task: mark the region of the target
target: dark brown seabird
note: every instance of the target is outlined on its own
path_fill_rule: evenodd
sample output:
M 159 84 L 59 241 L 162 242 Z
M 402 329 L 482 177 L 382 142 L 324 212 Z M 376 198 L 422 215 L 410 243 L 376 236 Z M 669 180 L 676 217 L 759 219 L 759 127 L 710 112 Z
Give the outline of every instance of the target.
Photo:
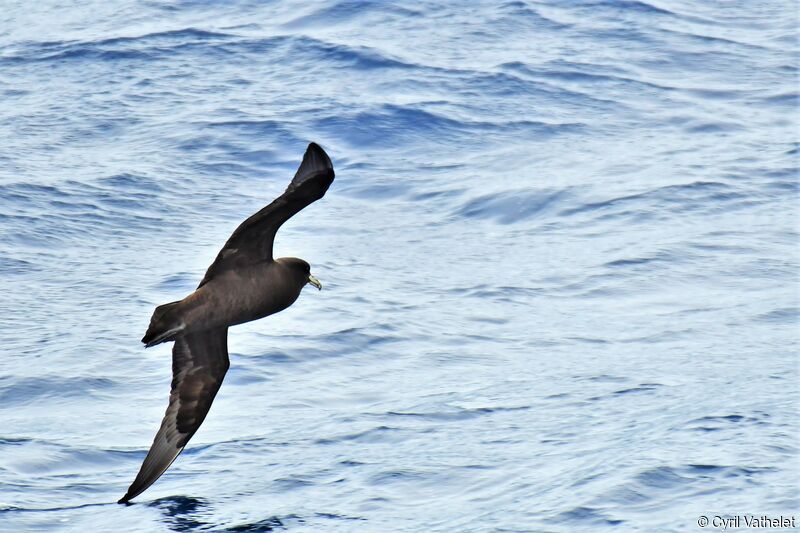
M 169 404 L 159 430 L 138 474 L 126 493 L 117 503 L 127 503 L 151 486 L 167 469 L 184 448 L 204 420 L 229 366 L 227 343 L 228 327 L 262 318 L 285 309 L 295 301 L 306 284 L 311 284 L 321 290 L 322 285 L 310 272 L 310 264 L 299 258 L 273 258 L 273 241 L 279 227 L 291 217 L 316 200 L 322 198 L 335 177 L 330 157 L 316 143 L 310 143 L 301 164 L 285 192 L 271 203 L 243 222 L 233 233 L 208 269 L 198 288 L 183 300 L 158 306 L 153 313 L 149 327 L 142 341 L 147 347 L 173 340 L 173 375 Z

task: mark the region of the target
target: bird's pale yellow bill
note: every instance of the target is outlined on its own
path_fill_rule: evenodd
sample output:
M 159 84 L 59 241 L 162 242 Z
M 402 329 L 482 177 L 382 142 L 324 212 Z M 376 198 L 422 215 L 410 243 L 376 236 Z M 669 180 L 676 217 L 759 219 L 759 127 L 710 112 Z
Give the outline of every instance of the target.
M 314 276 L 310 274 L 309 274 L 307 283 L 312 285 L 316 287 L 318 290 L 322 290 L 322 283 Z

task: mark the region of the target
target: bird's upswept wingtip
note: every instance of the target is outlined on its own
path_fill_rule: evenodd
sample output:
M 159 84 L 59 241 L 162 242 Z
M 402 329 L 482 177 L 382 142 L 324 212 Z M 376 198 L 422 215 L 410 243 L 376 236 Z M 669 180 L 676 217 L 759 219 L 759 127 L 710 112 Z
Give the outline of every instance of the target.
M 321 146 L 314 142 L 310 142 L 305 153 L 301 164 L 295 177 L 305 175 L 316 171 L 327 170 L 333 172 L 333 167 L 332 162 L 329 156 Z
M 307 149 L 306 151 L 310 151 L 321 152 L 321 153 L 326 155 L 327 157 L 327 153 L 322 149 L 320 145 L 313 141 L 308 144 Z

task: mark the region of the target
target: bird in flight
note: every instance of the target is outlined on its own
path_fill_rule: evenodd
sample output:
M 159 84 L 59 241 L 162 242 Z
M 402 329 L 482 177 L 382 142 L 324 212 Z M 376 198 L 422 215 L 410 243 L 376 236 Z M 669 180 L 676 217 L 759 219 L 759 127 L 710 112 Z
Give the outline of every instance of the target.
M 156 307 L 142 342 L 148 347 L 173 340 L 172 359 L 173 376 L 168 408 L 152 445 L 135 479 L 118 503 L 127 503 L 151 486 L 169 467 L 201 425 L 207 414 L 228 368 L 227 333 L 228 327 L 262 318 L 285 309 L 295 301 L 306 283 L 322 289 L 320 281 L 311 274 L 309 263 L 299 258 L 273 258 L 273 242 L 277 231 L 284 222 L 313 202 L 322 198 L 334 179 L 333 165 L 325 151 L 315 143 L 310 143 L 299 168 L 285 192 L 271 203 L 244 221 L 233 233 L 208 269 L 198 288 L 184 299 Z

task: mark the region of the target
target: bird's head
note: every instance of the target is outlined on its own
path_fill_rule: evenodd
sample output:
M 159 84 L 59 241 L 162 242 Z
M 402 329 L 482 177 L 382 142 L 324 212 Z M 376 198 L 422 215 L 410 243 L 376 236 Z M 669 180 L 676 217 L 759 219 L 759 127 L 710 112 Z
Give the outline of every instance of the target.
M 320 291 L 322 288 L 322 284 L 316 277 L 311 274 L 309 263 L 301 259 L 292 257 L 290 258 L 282 258 L 277 261 L 289 269 L 289 270 L 298 281 L 301 287 L 306 284 L 310 284 L 314 286 Z

